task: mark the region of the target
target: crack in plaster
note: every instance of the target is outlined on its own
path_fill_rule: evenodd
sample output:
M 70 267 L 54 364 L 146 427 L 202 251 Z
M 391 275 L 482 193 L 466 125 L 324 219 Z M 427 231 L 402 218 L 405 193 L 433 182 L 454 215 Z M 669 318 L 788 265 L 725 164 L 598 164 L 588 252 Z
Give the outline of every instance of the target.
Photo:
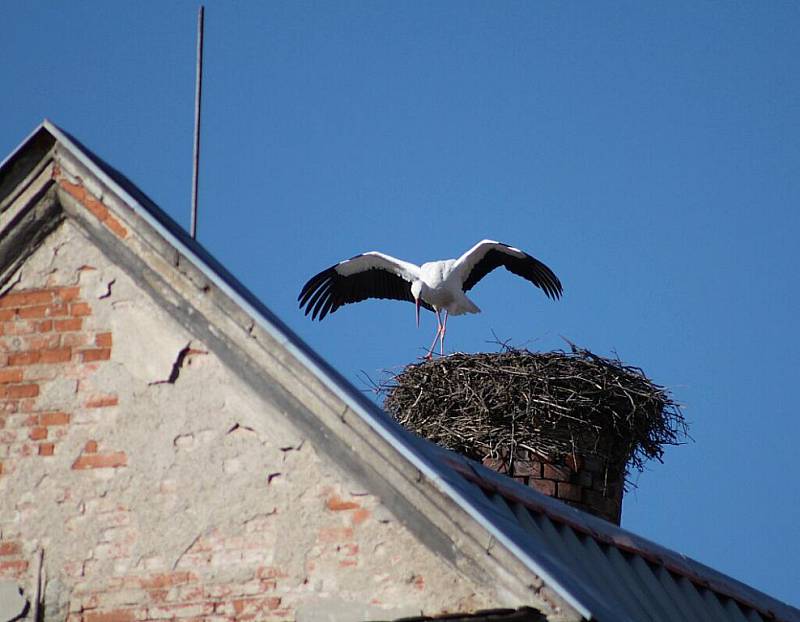
M 172 384 L 174 385 L 180 376 L 180 372 L 184 365 L 188 356 L 195 354 L 208 354 L 208 352 L 203 350 L 193 349 L 191 347 L 191 341 L 186 346 L 179 351 L 173 364 L 169 375 L 167 379 L 149 382 L 148 385 Z M 238 425 L 237 423 L 228 433 L 232 432 Z M 109 285 L 109 295 L 110 293 L 110 287 L 114 280 Z M 251 431 L 254 431 L 250 428 L 245 428 Z
M 295 446 L 283 446 L 279 447 L 280 451 L 285 454 L 292 451 L 301 451 L 304 445 L 305 441 L 303 438 L 300 443 Z
M 198 541 L 202 537 L 208 532 L 206 531 L 197 534 L 187 547 L 177 556 L 172 566 L 173 572 L 177 567 L 180 562 L 183 558 L 188 552 Z
M 237 421 L 231 428 L 227 430 L 226 435 L 228 435 L 240 430 L 248 432 L 255 433 L 255 430 L 251 427 L 245 425 L 241 425 Z
M 98 295 L 98 299 L 104 299 L 110 297 L 112 294 L 112 286 L 116 283 L 116 279 L 115 278 L 110 280 L 107 284 L 105 292 Z
M 52 267 L 58 257 L 60 250 L 68 243 L 64 242 L 61 242 L 54 245 L 52 249 L 52 257 L 51 255 L 49 266 Z

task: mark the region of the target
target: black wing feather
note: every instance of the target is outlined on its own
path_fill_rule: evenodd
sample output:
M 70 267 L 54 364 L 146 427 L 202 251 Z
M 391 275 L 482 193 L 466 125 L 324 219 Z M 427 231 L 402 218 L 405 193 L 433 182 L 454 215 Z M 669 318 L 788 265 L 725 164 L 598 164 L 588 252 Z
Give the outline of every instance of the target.
M 556 275 L 544 263 L 525 253 L 525 258 L 519 258 L 495 249 L 491 249 L 486 254 L 473 268 L 462 287 L 465 292 L 470 290 L 479 281 L 490 272 L 498 267 L 502 266 L 511 272 L 524 278 L 543 290 L 546 295 L 552 299 L 559 299 L 562 293 L 562 284 Z
M 347 276 L 343 276 L 336 271 L 337 264 L 312 277 L 302 288 L 298 298 L 300 308 L 305 308 L 305 315 L 311 314 L 312 319 L 322 320 L 328 313 L 333 313 L 344 305 L 362 301 L 370 298 L 389 299 L 414 302 L 414 298 L 411 292 L 411 283 L 391 272 L 378 268 L 370 269 Z M 433 308 L 427 303 L 421 300 L 421 306 L 429 310 Z

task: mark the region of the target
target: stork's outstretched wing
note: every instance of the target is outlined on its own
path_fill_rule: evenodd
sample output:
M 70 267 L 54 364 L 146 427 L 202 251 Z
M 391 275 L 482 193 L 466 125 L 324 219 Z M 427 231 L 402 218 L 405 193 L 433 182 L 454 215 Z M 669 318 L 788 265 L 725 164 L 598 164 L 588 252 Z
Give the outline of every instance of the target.
M 499 242 L 488 240 L 483 240 L 461 256 L 457 261 L 455 269 L 460 271 L 463 284 L 462 289 L 466 292 L 491 271 L 500 266 L 504 267 L 511 272 L 524 278 L 543 290 L 548 297 L 556 299 L 562 295 L 562 285 L 557 276 L 543 263 L 523 251 Z
M 411 287 L 412 282 L 419 277 L 420 269 L 415 265 L 375 251 L 358 255 L 339 263 L 321 272 L 310 279 L 303 287 L 298 297 L 300 308 L 305 307 L 305 315 L 312 313 L 312 318 L 321 320 L 329 313 L 333 313 L 343 305 L 362 301 L 369 298 L 381 298 L 414 302 Z M 431 306 L 421 300 L 421 306 L 431 310 Z

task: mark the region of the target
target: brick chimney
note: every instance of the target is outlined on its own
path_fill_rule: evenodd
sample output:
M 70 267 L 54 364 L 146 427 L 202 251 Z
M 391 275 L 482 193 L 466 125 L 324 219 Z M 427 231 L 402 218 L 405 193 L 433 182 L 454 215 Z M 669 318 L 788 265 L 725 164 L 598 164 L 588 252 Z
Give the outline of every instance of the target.
M 549 459 L 525 449 L 518 449 L 512 460 L 491 458 L 485 458 L 482 464 L 542 493 L 616 524 L 620 525 L 624 483 L 624 471 L 613 472 L 611 468 L 607 468 L 604 460 L 595 456 L 584 457 L 568 455 L 560 459 Z

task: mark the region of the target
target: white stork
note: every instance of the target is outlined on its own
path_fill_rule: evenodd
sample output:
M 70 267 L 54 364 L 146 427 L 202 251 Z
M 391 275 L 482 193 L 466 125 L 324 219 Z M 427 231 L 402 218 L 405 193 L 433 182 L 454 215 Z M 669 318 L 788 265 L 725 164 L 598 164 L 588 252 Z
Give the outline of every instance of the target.
M 438 337 L 442 354 L 448 316 L 481 311 L 465 294 L 490 272 L 500 266 L 536 285 L 551 299 L 560 298 L 563 286 L 557 276 L 543 263 L 521 250 L 496 241 L 482 240 L 459 258 L 428 262 L 418 266 L 375 251 L 364 253 L 340 262 L 309 279 L 298 296 L 299 306 L 314 319 L 321 320 L 344 305 L 372 298 L 394 299 L 414 302 L 416 306 L 416 320 L 418 326 L 420 306 L 433 311 L 437 318 L 437 331 L 427 356 L 431 357 Z M 445 313 L 443 322 L 440 314 L 443 309 Z

